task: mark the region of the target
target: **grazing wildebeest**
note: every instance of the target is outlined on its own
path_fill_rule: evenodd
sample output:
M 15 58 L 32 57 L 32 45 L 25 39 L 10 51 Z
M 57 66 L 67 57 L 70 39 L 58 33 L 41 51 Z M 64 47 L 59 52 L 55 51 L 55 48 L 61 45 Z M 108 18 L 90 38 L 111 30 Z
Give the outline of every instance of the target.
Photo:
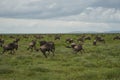
M 101 38 L 103 37 L 97 36 L 95 37 L 96 41 L 101 42 L 103 42 L 105 45 L 105 39 Z
M 120 36 L 116 36 L 112 39 L 115 40 L 120 40 Z
M 49 42 L 45 41 L 40 41 L 40 49 L 44 56 L 47 58 L 46 52 L 50 52 L 48 53 L 52 52 L 54 57 L 55 47 L 55 46 L 54 42 L 50 41 Z
M 13 42 L 11 43 L 10 43 L 6 45 L 3 46 L 3 49 L 2 53 L 6 52 L 7 51 L 11 51 L 9 52 L 13 54 L 15 51 L 14 52 L 15 48 L 17 51 L 18 48 L 18 44 L 14 42 Z
M 29 38 L 29 36 L 27 35 L 23 35 L 23 38 Z
M 41 35 L 35 35 L 34 37 L 37 39 L 40 39 L 45 38 Z
M 35 51 L 36 49 L 36 40 L 32 40 L 29 44 L 29 48 L 28 46 L 27 50 L 31 49 L 32 52 L 34 48 Z
M 15 36 L 11 35 L 10 35 L 9 38 L 13 38 L 14 40 Z
M 91 40 L 91 37 L 88 36 L 88 37 L 83 38 L 86 40 Z
M 18 43 L 20 40 L 20 38 L 16 38 L 13 42 Z
M 81 37 L 76 40 L 79 42 L 84 42 L 84 38 Z
M 71 38 L 67 38 L 65 42 L 68 43 L 73 43 L 75 41 Z
M 60 40 L 60 37 L 62 36 L 58 35 L 55 35 L 54 40 Z

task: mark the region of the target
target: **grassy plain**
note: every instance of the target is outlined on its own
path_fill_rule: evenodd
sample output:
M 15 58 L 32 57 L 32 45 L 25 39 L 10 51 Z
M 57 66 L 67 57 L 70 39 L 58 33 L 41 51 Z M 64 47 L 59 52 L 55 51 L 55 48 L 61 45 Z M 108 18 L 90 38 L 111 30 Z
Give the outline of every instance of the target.
M 69 45 L 65 43 L 65 39 L 69 37 L 73 38 L 75 40 L 79 37 L 83 35 L 83 34 L 62 34 L 61 39 L 62 40 L 54 40 L 54 34 L 48 35 L 42 35 L 45 37 L 41 40 L 54 41 L 55 43 L 56 50 L 55 52 L 55 56 L 51 56 L 53 55 L 51 53 L 46 59 L 40 51 L 39 52 L 33 51 L 34 52 L 28 51 L 27 52 L 27 48 L 29 43 L 32 39 L 35 39 L 32 34 L 26 36 L 29 36 L 29 38 L 25 38 L 21 37 L 24 35 L 20 35 L 14 34 L 16 35 L 12 35 L 13 36 L 21 38 L 19 44 L 19 48 L 15 53 L 14 55 L 9 54 L 9 52 L 7 52 L 3 54 L 0 55 L 0 80 L 120 80 L 120 40 L 113 40 L 113 37 L 120 34 L 85 34 L 84 35 L 93 37 L 92 38 L 92 40 L 86 40 L 83 46 L 85 50 L 85 53 L 81 53 L 75 54 L 73 53 L 72 49 L 64 47 L 66 46 L 64 45 Z M 103 37 L 106 41 L 106 44 L 98 43 L 97 46 L 93 46 L 92 43 L 95 35 L 99 35 Z M 1 38 L 3 38 L 5 40 L 5 44 L 6 44 L 12 41 L 13 39 L 9 37 L 10 35 L 2 35 Z M 37 39 L 37 47 L 39 47 L 39 39 Z M 2 49 L 0 46 L 0 51 L 1 53 Z

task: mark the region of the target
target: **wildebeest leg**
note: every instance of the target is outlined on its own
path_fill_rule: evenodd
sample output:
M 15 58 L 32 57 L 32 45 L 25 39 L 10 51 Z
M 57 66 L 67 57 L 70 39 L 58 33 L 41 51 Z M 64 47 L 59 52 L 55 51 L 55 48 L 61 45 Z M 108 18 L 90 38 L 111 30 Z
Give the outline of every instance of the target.
M 43 54 L 47 59 L 47 56 L 45 52 L 43 52 Z
M 12 50 L 12 54 L 15 54 L 15 50 Z
M 15 49 L 18 50 L 18 46 L 17 45 Z
M 27 50 L 32 49 L 32 46 L 29 46 L 27 49 Z
M 85 49 L 80 49 L 82 50 L 79 50 L 81 54 L 86 52 L 83 50 Z
M 33 47 L 31 47 L 31 52 L 33 52 Z
M 81 55 L 83 53 L 81 49 L 80 51 Z
M 33 47 L 31 46 L 27 49 L 29 50 L 30 48 L 31 52 L 33 51 Z
M 41 51 L 46 58 L 47 58 L 46 51 L 45 51 L 41 49 Z
M 14 49 L 11 49 L 10 51 L 10 55 L 11 53 L 12 55 L 15 53 Z
M 10 54 L 13 54 L 13 50 L 10 50 Z
M 49 51 L 49 55 L 51 51 L 54 57 L 54 52 L 55 51 L 51 50 Z
M 34 46 L 34 50 L 37 50 L 36 47 L 37 46 Z
M 50 54 L 50 50 L 48 50 L 48 56 Z

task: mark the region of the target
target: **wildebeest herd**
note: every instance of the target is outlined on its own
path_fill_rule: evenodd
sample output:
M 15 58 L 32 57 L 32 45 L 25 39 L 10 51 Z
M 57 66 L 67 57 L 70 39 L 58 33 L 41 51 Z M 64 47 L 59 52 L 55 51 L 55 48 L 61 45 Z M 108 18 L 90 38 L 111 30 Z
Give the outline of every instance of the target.
M 28 43 L 26 50 L 31 51 L 29 52 L 33 52 L 33 50 L 37 51 L 41 51 L 46 58 L 48 57 L 47 53 L 48 54 L 52 53 L 54 57 L 55 54 L 56 44 L 57 46 L 56 42 L 62 40 L 63 40 L 62 37 L 63 35 L 58 34 L 56 35 L 47 35 L 49 36 L 38 34 L 34 34 L 33 36 L 32 34 L 32 38 L 30 35 L 17 35 L 19 36 L 9 35 L 11 36 L 7 35 L 9 36 L 9 40 L 11 40 L 11 42 L 7 43 L 6 44 L 6 39 L 3 37 L 6 35 L 0 35 L 0 47 L 2 48 L 1 50 L 1 54 L 4 54 L 6 52 L 11 52 L 9 53 L 14 54 L 16 51 L 17 50 L 20 48 L 19 45 L 22 45 L 18 43 L 23 39 L 26 39 L 27 44 Z M 77 37 L 76 38 L 70 37 L 68 37 L 64 38 L 64 44 L 66 45 L 62 45 L 66 48 L 69 48 L 73 50 L 75 54 L 76 53 L 81 52 L 81 53 L 85 53 L 85 48 L 84 50 L 83 46 L 85 42 L 86 41 L 91 40 L 94 47 L 95 46 L 99 44 L 97 43 L 106 44 L 107 41 L 106 41 L 104 36 L 98 35 L 92 35 L 90 36 L 82 34 L 81 35 L 77 35 Z M 110 40 L 120 40 L 120 36 L 115 36 Z M 43 39 L 46 37 L 52 38 L 55 40 L 47 40 Z M 28 42 L 29 37 L 32 40 Z M 36 44 L 39 43 L 39 45 Z M 55 37 L 52 37 L 53 36 Z

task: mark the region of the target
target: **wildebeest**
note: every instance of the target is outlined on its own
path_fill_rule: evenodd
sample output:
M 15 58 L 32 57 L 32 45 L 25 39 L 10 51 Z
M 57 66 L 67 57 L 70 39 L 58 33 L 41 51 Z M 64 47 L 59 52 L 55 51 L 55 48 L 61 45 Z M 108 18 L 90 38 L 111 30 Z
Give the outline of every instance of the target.
M 60 40 L 60 37 L 62 36 L 58 35 L 55 35 L 54 40 Z
M 14 42 L 12 42 L 8 44 L 3 46 L 3 50 L 2 53 L 6 52 L 7 51 L 11 51 L 9 52 L 13 54 L 15 51 L 13 51 L 18 49 L 18 44 Z
M 4 43 L 4 40 L 2 39 L 0 39 L 0 47 L 2 47 Z
M 27 35 L 23 35 L 23 38 L 27 38 L 28 40 L 29 36 Z
M 97 42 L 101 42 L 105 43 L 105 39 L 99 36 L 96 36 L 95 38 Z
M 91 37 L 88 36 L 88 37 L 83 38 L 86 40 L 91 40 Z
M 81 37 L 76 40 L 79 42 L 84 42 L 84 38 Z
M 16 38 L 13 42 L 18 43 L 20 40 L 20 38 Z
M 9 38 L 13 38 L 14 40 L 15 36 L 11 35 L 10 35 Z
M 34 48 L 35 51 L 36 49 L 36 40 L 32 40 L 29 44 L 28 48 L 27 49 L 27 50 L 31 49 L 32 52 Z
M 96 46 L 97 41 L 95 39 L 93 42 L 94 47 L 95 46 Z
M 115 40 L 120 40 L 120 36 L 116 36 L 112 39 Z
M 82 45 L 84 44 L 82 44 L 70 43 L 72 44 L 68 47 L 66 48 L 72 48 L 75 53 L 78 53 L 80 50 L 81 54 L 83 49 L 84 52 L 83 46 Z
M 84 42 L 85 38 L 85 35 L 80 36 L 77 40 L 79 42 Z
M 45 41 L 40 41 L 40 49 L 44 56 L 47 58 L 46 52 L 50 52 L 48 53 L 52 52 L 54 57 L 55 47 L 55 46 L 54 42 L 50 41 L 49 42 Z
M 43 40 L 39 42 L 40 46 L 41 46 L 47 43 L 47 41 Z
M 71 38 L 67 38 L 65 42 L 68 43 L 73 43 L 75 41 Z
M 41 35 L 35 35 L 34 36 L 36 39 L 40 39 L 45 38 Z
M 82 49 L 84 51 L 82 44 L 78 44 L 76 45 L 72 45 L 72 47 L 75 53 L 78 53 L 80 51 L 82 54 Z

